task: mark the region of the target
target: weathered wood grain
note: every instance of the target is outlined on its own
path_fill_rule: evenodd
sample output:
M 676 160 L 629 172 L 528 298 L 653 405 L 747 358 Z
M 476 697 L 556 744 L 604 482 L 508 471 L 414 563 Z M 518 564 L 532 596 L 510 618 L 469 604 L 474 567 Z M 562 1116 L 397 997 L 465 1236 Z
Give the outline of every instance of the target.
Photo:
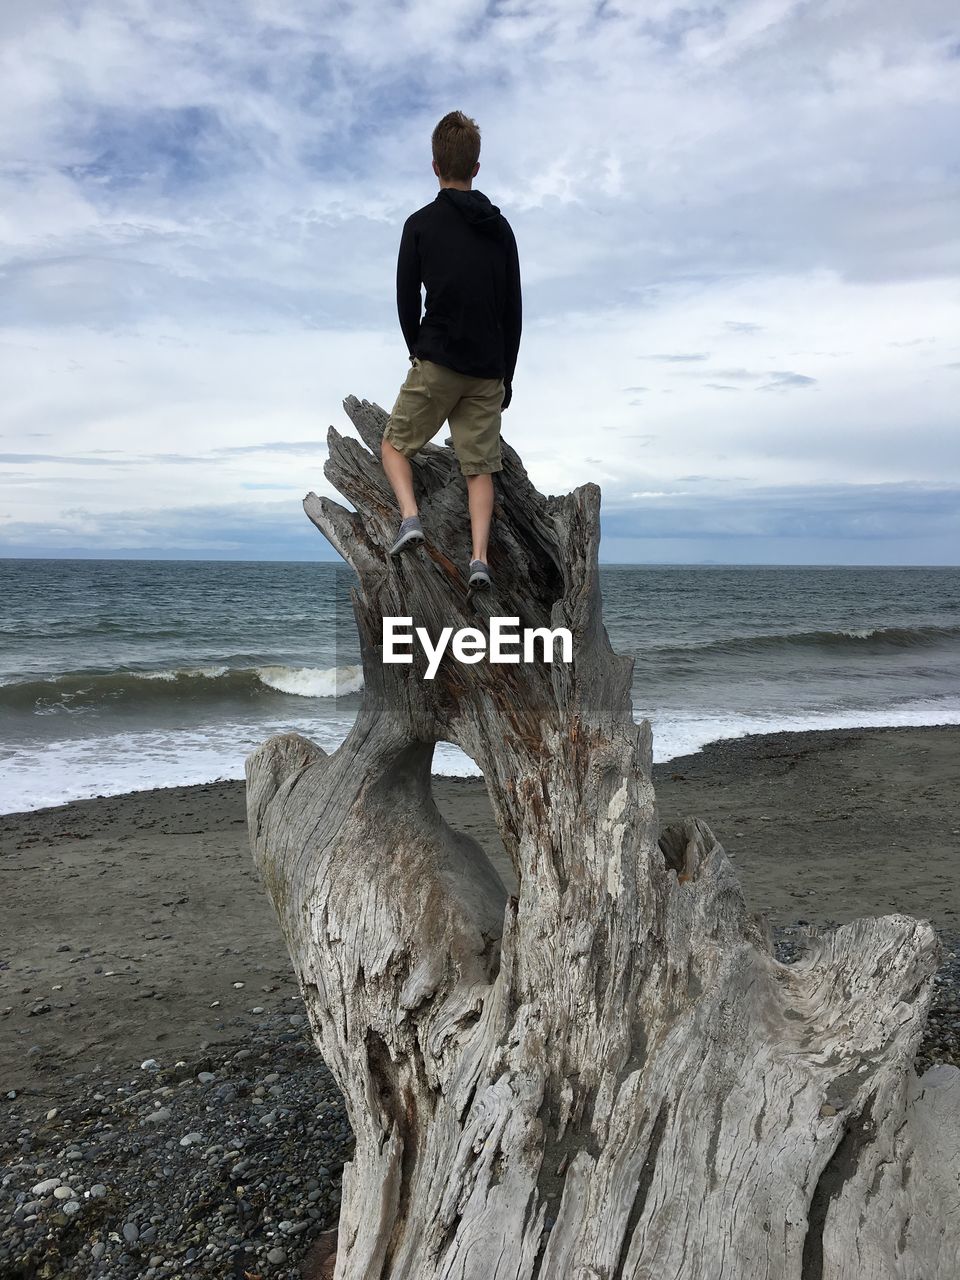
M 650 723 L 632 721 L 631 660 L 612 653 L 602 621 L 597 564 L 600 494 L 593 484 L 557 498 L 538 494 L 509 446 L 498 484 L 491 557 L 496 593 L 471 599 L 464 583 L 469 551 L 464 486 L 451 450 L 430 445 L 414 466 L 428 545 L 395 563 L 387 555 L 398 515 L 377 455 L 385 411 L 352 398 L 344 404 L 364 444 L 330 430 L 327 476 L 355 509 L 308 494 L 305 511 L 358 574 L 354 605 L 366 676 L 361 713 L 343 744 L 329 756 L 296 734 L 270 739 L 247 759 L 249 825 L 255 858 L 282 925 L 319 1049 L 339 1082 L 356 1136 L 356 1155 L 344 1172 L 336 1280 L 849 1280 L 854 1277 L 953 1280 L 960 1274 L 960 1072 L 939 1067 L 918 1080 L 912 1067 L 930 1001 L 938 947 L 929 925 L 898 915 L 852 923 L 815 941 L 805 958 L 788 967 L 774 960 L 764 926 L 747 912 L 732 866 L 706 823 L 694 816 L 660 834 L 652 784 Z M 492 613 L 573 631 L 573 664 L 466 667 L 448 656 L 428 683 L 419 654 L 413 667 L 383 665 L 379 651 L 383 616 L 410 616 L 435 637 L 442 626 L 481 626 Z M 431 756 L 438 740 L 459 744 L 481 767 L 520 892 L 511 898 L 478 843 L 448 827 L 431 800 Z

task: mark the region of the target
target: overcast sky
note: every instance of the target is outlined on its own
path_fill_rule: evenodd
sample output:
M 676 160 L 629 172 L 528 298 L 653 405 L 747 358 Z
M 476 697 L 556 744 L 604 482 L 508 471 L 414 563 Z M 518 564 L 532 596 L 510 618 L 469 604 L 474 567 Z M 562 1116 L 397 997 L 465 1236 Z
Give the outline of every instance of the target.
M 300 508 L 305 491 L 331 492 L 322 475 L 327 425 L 351 430 L 340 403 L 350 392 L 390 407 L 408 366 L 396 316 L 393 272 L 405 216 L 434 197 L 429 134 L 440 115 L 459 107 L 479 120 L 484 140 L 477 186 L 505 211 L 517 234 L 524 282 L 524 336 L 505 433 L 546 493 L 595 479 L 604 492 L 603 560 L 627 562 L 960 563 L 960 11 L 946 0 L 749 0 L 717 5 L 433 1 L 358 4 L 260 0 L 178 4 L 175 0 L 38 0 L 0 8 L 0 555 L 100 555 L 265 558 L 333 557 Z

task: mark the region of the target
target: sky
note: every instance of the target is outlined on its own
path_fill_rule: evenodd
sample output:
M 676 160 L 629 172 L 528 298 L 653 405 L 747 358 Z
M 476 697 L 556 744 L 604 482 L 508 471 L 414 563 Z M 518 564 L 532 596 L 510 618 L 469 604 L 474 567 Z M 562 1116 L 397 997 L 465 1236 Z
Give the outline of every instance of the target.
M 390 408 L 408 366 L 394 296 L 397 245 L 405 216 L 435 198 L 429 134 L 446 111 L 464 109 L 483 130 L 479 186 L 506 214 L 518 238 L 524 290 L 524 328 L 512 402 L 502 426 L 540 490 L 555 494 L 595 480 L 603 495 L 601 559 L 610 562 L 960 564 L 960 10 L 945 0 L 750 0 L 714 5 L 455 0 L 352 4 L 296 1 L 38 0 L 0 8 L 0 556 L 95 556 L 262 559 L 335 559 L 300 507 L 305 492 L 333 493 L 322 474 L 328 425 L 353 433 L 341 403 L 351 393 Z

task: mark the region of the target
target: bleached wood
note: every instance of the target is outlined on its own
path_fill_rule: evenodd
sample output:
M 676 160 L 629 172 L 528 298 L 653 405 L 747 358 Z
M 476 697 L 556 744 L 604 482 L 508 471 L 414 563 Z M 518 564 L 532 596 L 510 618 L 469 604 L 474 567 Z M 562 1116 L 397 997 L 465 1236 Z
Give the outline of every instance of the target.
M 357 1146 L 343 1177 L 337 1280 L 886 1280 L 956 1280 L 960 1267 L 960 1071 L 937 1067 L 919 1080 L 912 1068 L 931 997 L 938 947 L 930 925 L 898 915 L 852 923 L 813 941 L 804 958 L 788 967 L 774 960 L 764 925 L 747 912 L 732 866 L 705 821 L 692 817 L 660 834 L 651 773 L 651 725 L 632 721 L 631 660 L 613 654 L 602 624 L 597 565 L 600 493 L 592 484 L 557 499 L 538 494 L 509 446 L 499 479 L 491 556 L 496 594 L 472 600 L 463 581 L 469 553 L 463 484 L 450 449 L 428 446 L 415 465 L 428 546 L 393 563 L 387 554 L 397 515 L 377 454 L 384 410 L 352 398 L 344 404 L 366 447 L 331 430 L 326 475 L 357 510 L 308 494 L 305 511 L 359 575 L 354 601 L 365 675 L 362 711 L 343 744 L 329 756 L 296 734 L 269 739 L 246 762 L 252 849 L 286 937 L 317 1044 L 342 1088 Z M 573 665 L 465 666 L 446 657 L 434 682 L 422 680 L 423 666 L 384 666 L 379 655 L 382 616 L 411 616 L 435 636 L 442 626 L 480 626 L 491 613 L 573 630 Z M 431 764 L 436 741 L 457 742 L 480 766 L 520 890 L 511 897 L 478 843 L 446 825 L 430 795 Z

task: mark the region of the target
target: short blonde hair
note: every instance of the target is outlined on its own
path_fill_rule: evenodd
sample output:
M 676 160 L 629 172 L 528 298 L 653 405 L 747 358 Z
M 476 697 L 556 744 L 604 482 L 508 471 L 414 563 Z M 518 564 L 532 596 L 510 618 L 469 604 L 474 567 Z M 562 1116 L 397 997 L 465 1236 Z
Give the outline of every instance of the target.
M 476 122 L 461 111 L 452 111 L 443 117 L 436 126 L 432 135 L 432 150 L 441 178 L 454 181 L 466 181 L 471 178 L 480 154 L 480 130 Z

